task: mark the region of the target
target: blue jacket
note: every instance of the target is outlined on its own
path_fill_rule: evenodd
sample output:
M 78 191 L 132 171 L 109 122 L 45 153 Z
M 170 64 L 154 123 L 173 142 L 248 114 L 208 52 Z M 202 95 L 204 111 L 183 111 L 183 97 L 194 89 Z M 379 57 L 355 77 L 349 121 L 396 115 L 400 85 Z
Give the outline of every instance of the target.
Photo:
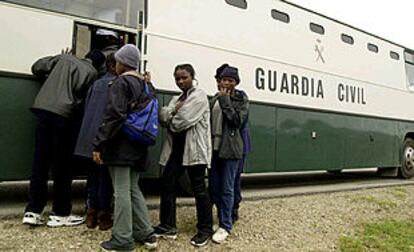
M 105 109 L 107 102 L 109 87 L 109 85 L 117 76 L 111 73 L 107 73 L 99 79 L 95 81 L 88 91 L 85 103 L 85 109 L 82 123 L 75 149 L 74 154 L 85 157 L 92 158 L 92 154 L 94 147 L 92 143 L 96 135 L 97 135 L 98 129 L 102 123 Z

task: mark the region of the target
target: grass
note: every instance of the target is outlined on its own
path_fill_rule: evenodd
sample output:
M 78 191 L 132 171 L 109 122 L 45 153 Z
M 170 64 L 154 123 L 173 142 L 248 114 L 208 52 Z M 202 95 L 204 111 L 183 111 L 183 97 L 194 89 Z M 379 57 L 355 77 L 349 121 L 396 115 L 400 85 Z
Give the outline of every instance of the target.
M 404 221 L 390 220 L 386 220 L 378 223 L 368 224 L 363 224 L 360 230 L 352 237 L 348 236 L 340 237 L 339 244 L 340 251 L 347 252 L 363 252 L 367 251 L 396 252 L 398 251 L 403 252 L 410 252 L 414 251 L 414 220 Z
M 352 200 L 355 201 L 364 201 L 369 203 L 378 205 L 380 208 L 387 209 L 393 208 L 397 206 L 398 205 L 394 202 L 390 200 L 377 198 L 373 196 L 369 195 L 365 196 L 358 196 L 353 198 Z
M 400 200 L 406 200 L 409 196 L 409 195 L 406 189 L 404 188 L 396 188 L 393 190 L 389 192 L 396 198 Z

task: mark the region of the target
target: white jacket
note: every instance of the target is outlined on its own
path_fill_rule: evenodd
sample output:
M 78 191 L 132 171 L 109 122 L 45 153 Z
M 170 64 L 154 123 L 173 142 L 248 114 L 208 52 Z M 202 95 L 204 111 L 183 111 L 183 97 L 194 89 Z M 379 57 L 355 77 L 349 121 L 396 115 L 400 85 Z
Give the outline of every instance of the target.
M 174 114 L 177 101 L 180 96 L 174 96 L 171 100 L 168 106 L 162 107 L 158 117 L 161 125 L 169 129 L 173 132 L 187 131 L 186 135 L 182 166 L 190 166 L 204 164 L 210 167 L 212 154 L 210 115 L 210 111 L 208 99 L 206 93 L 202 90 L 198 88 L 193 88 L 188 91 L 188 96 L 185 100 L 183 105 L 176 114 Z M 173 140 L 171 133 L 167 133 L 167 137 L 162 149 L 159 162 L 162 166 L 166 165 L 172 152 Z

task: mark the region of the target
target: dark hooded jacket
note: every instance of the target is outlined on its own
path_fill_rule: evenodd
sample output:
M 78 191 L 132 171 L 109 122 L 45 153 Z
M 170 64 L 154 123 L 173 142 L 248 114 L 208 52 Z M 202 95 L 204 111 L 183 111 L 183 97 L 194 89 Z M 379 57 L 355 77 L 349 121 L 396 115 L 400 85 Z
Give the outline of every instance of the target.
M 243 140 L 240 132 L 245 123 L 247 119 L 248 115 L 249 104 L 247 95 L 243 91 L 235 90 L 232 96 L 220 96 L 219 97 L 217 93 L 211 100 L 211 104 L 210 108 L 212 112 L 215 102 L 219 102 L 223 115 L 223 126 L 222 130 L 223 134 L 218 152 L 219 157 L 223 159 L 243 159 L 244 149 Z
M 112 166 L 126 166 L 135 168 L 139 170 L 144 170 L 148 150 L 146 146 L 131 140 L 125 135 L 121 129 L 127 119 L 128 113 L 132 112 L 132 108 L 133 104 L 148 104 L 149 98 L 144 91 L 144 81 L 139 78 L 136 74 L 130 74 L 133 72 L 127 72 L 115 79 L 109 89 L 108 102 L 105 110 L 103 122 L 93 143 L 95 150 L 100 151 L 105 165 Z

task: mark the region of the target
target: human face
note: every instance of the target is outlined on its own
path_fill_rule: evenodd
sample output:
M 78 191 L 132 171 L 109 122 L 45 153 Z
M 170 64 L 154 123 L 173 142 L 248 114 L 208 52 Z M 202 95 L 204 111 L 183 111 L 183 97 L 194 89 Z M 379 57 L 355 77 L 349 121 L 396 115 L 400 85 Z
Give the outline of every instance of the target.
M 126 67 L 122 64 L 117 61 L 115 67 L 115 68 L 117 75 L 120 75 L 126 71 Z
M 235 87 L 237 84 L 235 79 L 228 77 L 223 77 L 220 79 L 219 88 L 221 88 L 232 91 L 236 88 Z
M 187 71 L 183 69 L 178 69 L 174 74 L 175 81 L 177 86 L 184 92 L 185 92 L 192 88 L 193 86 L 193 79 L 190 73 Z

